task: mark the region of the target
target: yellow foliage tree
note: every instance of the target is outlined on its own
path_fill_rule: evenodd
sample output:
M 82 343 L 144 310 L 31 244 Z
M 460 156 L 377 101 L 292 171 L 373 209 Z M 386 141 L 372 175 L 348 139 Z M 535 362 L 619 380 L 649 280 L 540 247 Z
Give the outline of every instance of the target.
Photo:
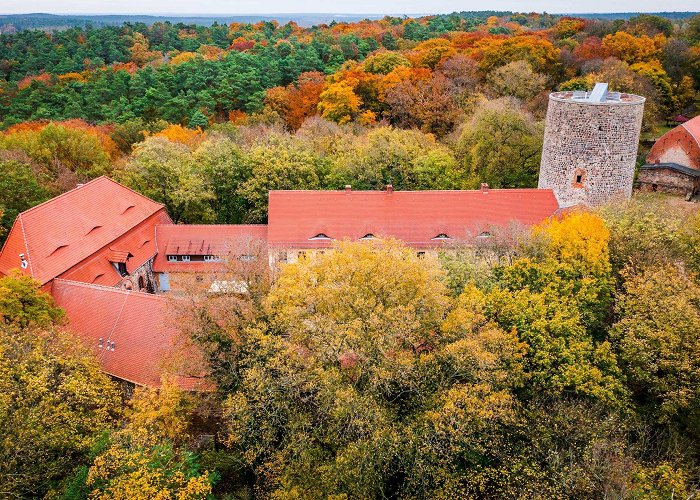
M 360 98 L 356 95 L 353 89 L 353 85 L 347 81 L 341 81 L 330 85 L 320 94 L 320 101 L 318 105 L 319 111 L 323 117 L 341 124 L 347 123 L 354 119 L 362 103 Z

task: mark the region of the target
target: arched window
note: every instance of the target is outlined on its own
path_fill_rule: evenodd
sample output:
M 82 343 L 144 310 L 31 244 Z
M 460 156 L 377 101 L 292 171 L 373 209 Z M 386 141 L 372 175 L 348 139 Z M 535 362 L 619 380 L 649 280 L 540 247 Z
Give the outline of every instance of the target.
M 318 233 L 318 234 L 308 239 L 313 240 L 330 240 L 331 238 L 327 235 L 324 233 Z

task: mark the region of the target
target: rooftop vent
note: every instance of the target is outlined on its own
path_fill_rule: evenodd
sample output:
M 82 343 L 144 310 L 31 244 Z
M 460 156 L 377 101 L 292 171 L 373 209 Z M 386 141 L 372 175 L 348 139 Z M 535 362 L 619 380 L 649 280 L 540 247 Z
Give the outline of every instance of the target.
M 92 227 L 86 234 L 87 235 L 91 234 L 94 231 L 104 226 L 100 225 L 96 225 Z
M 126 214 L 129 210 L 135 208 L 135 204 L 134 206 L 133 204 L 126 207 L 121 214 L 122 215 Z
M 24 253 L 20 253 L 19 255 L 20 261 L 20 265 L 23 270 L 28 268 L 28 262 L 26 258 Z
M 480 188 L 481 191 L 485 194 L 489 192 L 489 185 L 486 183 L 481 183 Z

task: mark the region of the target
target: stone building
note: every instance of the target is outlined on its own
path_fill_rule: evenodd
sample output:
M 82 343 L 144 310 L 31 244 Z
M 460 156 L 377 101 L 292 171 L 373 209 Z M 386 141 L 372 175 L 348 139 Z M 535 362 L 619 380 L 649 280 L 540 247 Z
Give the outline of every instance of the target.
M 639 185 L 641 190 L 666 192 L 680 195 L 691 198 L 700 194 L 700 115 L 676 127 L 665 134 L 654 144 L 647 157 L 647 164 L 641 167 L 638 178 Z
M 566 207 L 580 204 L 594 206 L 615 198 L 630 198 L 632 191 L 645 97 L 608 91 L 607 84 L 598 83 L 592 91 L 557 92 L 550 94 L 545 127 L 545 132 L 538 187 L 553 190 L 560 205 Z

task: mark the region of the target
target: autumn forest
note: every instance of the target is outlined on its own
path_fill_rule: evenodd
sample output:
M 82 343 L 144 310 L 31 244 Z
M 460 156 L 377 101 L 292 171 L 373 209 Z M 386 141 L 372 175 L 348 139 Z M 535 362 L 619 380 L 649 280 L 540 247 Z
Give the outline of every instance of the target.
M 265 256 L 230 268 L 247 292 L 204 297 L 195 287 L 175 308 L 179 328 L 205 359 L 212 390 L 189 394 L 165 376 L 160 390 L 138 387 L 127 395 L 68 331 L 65 315 L 36 281 L 18 272 L 0 278 L 0 497 L 68 499 L 565 498 L 692 498 L 700 492 L 700 212 L 698 205 L 656 193 L 635 193 L 634 198 L 589 210 L 574 210 L 530 228 L 506 228 L 478 244 L 420 257 L 400 241 L 339 242 L 334 250 L 273 269 Z M 590 90 L 596 82 L 646 97 L 638 165 L 643 164 L 651 143 L 680 118 L 698 115 L 700 100 L 700 15 L 670 18 L 644 14 L 618 20 L 500 12 L 467 12 L 416 18 L 397 18 L 304 27 L 279 23 L 191 25 L 164 22 L 0 33 L 0 244 L 19 213 L 103 174 L 164 205 L 174 223 L 266 223 L 270 189 L 378 189 L 415 190 L 537 187 L 548 95 L 552 90 Z

